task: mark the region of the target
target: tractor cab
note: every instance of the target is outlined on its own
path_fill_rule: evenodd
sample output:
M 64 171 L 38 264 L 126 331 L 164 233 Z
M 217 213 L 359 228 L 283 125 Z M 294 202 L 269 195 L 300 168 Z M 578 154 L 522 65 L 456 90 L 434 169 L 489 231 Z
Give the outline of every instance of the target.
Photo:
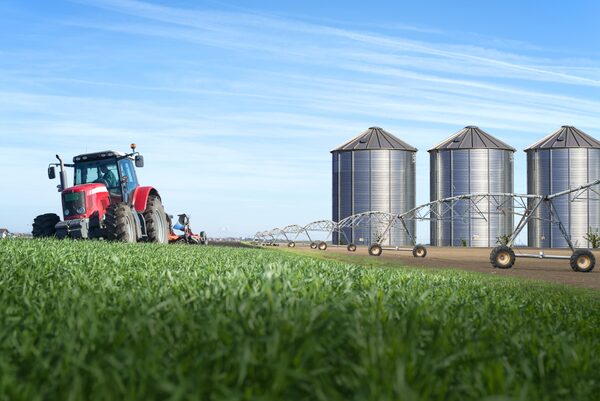
M 113 151 L 105 151 L 81 155 L 74 157 L 74 186 L 86 184 L 103 184 L 107 189 L 112 202 L 130 202 L 135 190 L 139 185 L 135 169 L 135 167 L 143 167 L 143 161 L 139 155 L 134 158 L 121 152 Z

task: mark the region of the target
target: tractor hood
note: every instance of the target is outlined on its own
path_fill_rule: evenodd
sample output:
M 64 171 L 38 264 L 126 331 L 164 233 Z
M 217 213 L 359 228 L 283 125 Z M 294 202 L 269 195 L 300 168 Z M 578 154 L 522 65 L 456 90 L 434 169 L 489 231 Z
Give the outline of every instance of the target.
M 78 185 L 68 188 L 62 192 L 63 214 L 65 220 L 88 218 L 93 214 L 98 212 L 99 218 L 103 216 L 107 207 L 110 203 L 108 190 L 104 184 L 96 183 Z

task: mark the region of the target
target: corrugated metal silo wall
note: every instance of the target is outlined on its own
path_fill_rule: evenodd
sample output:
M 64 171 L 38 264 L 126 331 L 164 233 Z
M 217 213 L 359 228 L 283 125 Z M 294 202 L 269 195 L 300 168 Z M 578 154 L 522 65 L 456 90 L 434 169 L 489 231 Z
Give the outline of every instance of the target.
M 559 192 L 582 185 L 600 178 L 600 149 L 575 148 L 554 149 L 535 149 L 527 152 L 528 179 L 528 193 L 545 195 Z M 600 229 L 600 203 L 592 197 L 585 196 L 574 199 L 575 194 L 554 198 L 553 204 L 560 220 L 568 232 L 575 247 L 586 248 L 590 245 L 585 237 L 589 230 L 595 231 Z M 539 248 L 566 248 L 568 245 L 558 226 L 557 221 L 552 219 L 547 206 L 542 206 L 535 213 L 532 220 L 528 224 L 528 246 Z
M 430 152 L 431 181 L 430 188 L 430 197 L 431 201 L 465 194 L 490 193 L 513 193 L 513 155 L 511 151 L 495 149 L 457 149 Z M 438 219 L 431 220 L 431 244 L 435 246 L 461 246 L 465 241 L 467 246 L 482 247 L 496 246 L 499 236 L 511 234 L 513 226 L 513 212 L 511 202 L 506 202 L 502 211 L 498 211 L 494 204 L 487 201 L 478 203 L 477 208 L 487 217 L 483 219 L 474 208 L 469 206 L 469 200 L 460 200 L 455 203 L 453 213 L 442 207 L 437 209 Z
M 395 150 L 363 150 L 350 152 L 337 152 L 333 154 L 333 220 L 337 221 L 354 214 L 370 211 L 381 211 L 399 214 L 415 207 L 416 197 L 414 152 Z M 356 244 L 373 244 L 381 235 L 382 228 L 373 224 L 344 230 L 345 235 L 334 235 L 333 242 L 337 243 L 350 241 Z M 385 239 L 383 245 L 411 245 L 410 238 L 402 228 L 394 228 Z M 415 222 L 411 221 L 407 224 L 411 233 L 415 234 Z

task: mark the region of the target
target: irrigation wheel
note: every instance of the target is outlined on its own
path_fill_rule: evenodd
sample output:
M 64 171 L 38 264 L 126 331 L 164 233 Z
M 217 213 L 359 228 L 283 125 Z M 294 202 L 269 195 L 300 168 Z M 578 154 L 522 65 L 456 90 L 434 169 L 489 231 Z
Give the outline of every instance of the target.
M 372 256 L 380 256 L 382 253 L 382 247 L 378 244 L 372 244 L 368 249 L 369 254 Z
M 575 250 L 570 259 L 570 265 L 573 270 L 579 272 L 590 272 L 594 269 L 595 265 L 595 258 L 592 252 L 585 249 Z
M 504 245 L 500 245 L 493 249 L 490 254 L 490 262 L 493 267 L 501 269 L 509 269 L 514 265 L 516 258 L 514 251 L 509 247 Z
M 357 248 L 355 244 L 352 243 L 347 246 L 347 250 L 350 252 L 355 252 Z
M 311 249 L 315 249 L 317 248 L 317 244 L 315 242 L 311 242 L 310 247 Z
M 318 245 L 318 249 L 323 251 L 327 249 L 327 243 L 323 241 L 321 241 Z
M 291 241 L 288 243 L 288 247 L 293 248 L 295 247 L 295 242 L 293 241 Z
M 427 250 L 425 247 L 425 246 L 418 244 L 413 248 L 412 253 L 414 257 L 418 257 L 425 258 L 427 254 Z

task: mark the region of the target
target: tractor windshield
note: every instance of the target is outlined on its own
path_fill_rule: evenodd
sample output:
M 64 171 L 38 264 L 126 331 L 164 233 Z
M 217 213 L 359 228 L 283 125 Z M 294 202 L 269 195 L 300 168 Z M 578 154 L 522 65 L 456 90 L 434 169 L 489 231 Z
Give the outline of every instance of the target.
M 120 194 L 119 175 L 115 158 L 107 160 L 99 160 L 87 162 L 76 163 L 75 168 L 75 174 L 74 181 L 75 185 L 91 183 L 100 183 L 105 184 L 110 193 Z

